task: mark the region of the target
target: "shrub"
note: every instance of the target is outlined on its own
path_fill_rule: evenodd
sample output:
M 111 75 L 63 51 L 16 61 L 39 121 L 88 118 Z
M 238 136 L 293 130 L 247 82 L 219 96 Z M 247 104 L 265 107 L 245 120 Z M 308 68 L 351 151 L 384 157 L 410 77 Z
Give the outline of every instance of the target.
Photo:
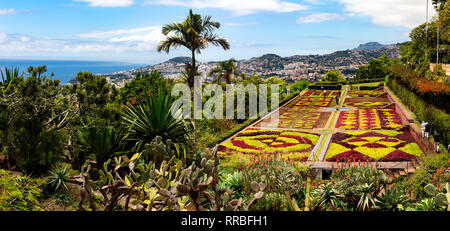
M 394 78 L 390 78 L 389 82 L 389 86 L 392 91 L 407 105 L 411 108 L 411 109 L 417 116 L 420 121 L 428 121 L 430 126 L 431 126 L 432 130 L 436 130 L 440 133 L 442 138 L 441 142 L 447 145 L 450 143 L 450 115 L 432 105 L 421 97 L 409 89 L 404 85 Z M 448 99 L 439 99 L 446 103 L 450 102 Z
M 242 182 L 244 195 L 251 195 L 251 182 L 254 181 L 265 183 L 267 195 L 272 194 L 260 202 L 261 209 L 268 209 L 265 204 L 270 202 L 276 207 L 281 210 L 288 209 L 285 205 L 278 204 L 280 203 L 287 204 L 291 199 L 291 197 L 296 197 L 296 195 L 301 195 L 300 191 L 304 189 L 305 185 L 303 177 L 300 173 L 302 171 L 296 166 L 286 161 L 276 159 L 271 156 L 253 156 L 248 166 L 243 171 Z M 257 206 L 258 203 L 254 205 Z
M 374 202 L 373 197 L 379 193 L 385 185 L 391 181 L 386 174 L 382 171 L 370 167 L 365 166 L 361 167 L 351 167 L 347 168 L 339 169 L 331 175 L 331 180 L 335 182 L 334 186 L 340 193 L 344 195 L 343 200 L 347 203 L 349 207 L 362 209 L 364 210 L 371 207 Z
M 417 199 L 422 199 L 427 197 L 426 193 L 423 188 L 428 184 L 433 183 L 433 175 L 440 169 L 447 169 L 449 156 L 448 154 L 433 154 L 435 155 L 430 155 L 423 158 L 421 163 L 416 170 L 414 175 L 405 182 L 405 184 L 409 190 L 409 191 L 413 192 Z
M 45 181 L 41 179 L 36 179 L 25 177 L 14 176 L 11 172 L 0 169 L 0 211 L 21 211 L 42 210 L 38 200 L 41 196 L 42 191 L 45 187 Z

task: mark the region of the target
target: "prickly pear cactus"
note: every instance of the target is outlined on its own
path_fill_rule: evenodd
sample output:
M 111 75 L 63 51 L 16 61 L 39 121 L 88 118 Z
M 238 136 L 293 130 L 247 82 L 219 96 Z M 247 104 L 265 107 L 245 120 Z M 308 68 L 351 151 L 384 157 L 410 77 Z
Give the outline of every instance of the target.
M 174 146 L 173 142 L 169 139 L 166 140 L 166 143 L 163 142 L 162 137 L 158 136 L 156 136 L 151 142 L 144 145 L 144 149 L 142 153 L 143 159 L 147 162 L 152 161 L 158 164 L 165 160 L 169 160 L 171 157 L 176 156 L 177 152 L 174 148 Z
M 446 190 L 445 195 L 443 192 L 439 192 L 439 190 L 434 185 L 430 184 L 426 185 L 424 188 L 425 192 L 430 196 L 432 196 L 435 202 L 441 206 L 443 206 L 447 207 L 447 210 L 450 211 L 450 204 L 449 206 L 450 198 L 450 184 L 448 183 L 447 182 L 444 186 L 444 187 Z

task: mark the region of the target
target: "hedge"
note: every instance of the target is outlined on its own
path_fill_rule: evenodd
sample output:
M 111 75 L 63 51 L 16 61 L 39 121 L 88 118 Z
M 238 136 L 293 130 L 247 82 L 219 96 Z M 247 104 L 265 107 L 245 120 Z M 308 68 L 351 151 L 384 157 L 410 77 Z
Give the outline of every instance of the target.
M 364 79 L 352 80 L 348 81 L 348 84 L 354 84 L 365 83 L 380 82 L 385 80 L 385 78 L 376 78 L 372 79 Z
M 432 131 L 436 130 L 440 133 L 441 137 L 441 141 L 446 147 L 450 142 L 450 115 L 432 105 L 428 103 L 421 97 L 402 84 L 394 78 L 390 78 L 388 82 L 388 86 L 417 116 L 420 121 L 424 121 L 428 122 L 431 127 Z
M 341 90 L 342 86 L 343 85 L 327 85 L 329 84 L 325 85 L 315 84 L 314 85 L 310 85 L 309 84 L 308 89 L 311 89 L 322 90 L 322 86 L 323 88 L 323 90 L 337 90 Z

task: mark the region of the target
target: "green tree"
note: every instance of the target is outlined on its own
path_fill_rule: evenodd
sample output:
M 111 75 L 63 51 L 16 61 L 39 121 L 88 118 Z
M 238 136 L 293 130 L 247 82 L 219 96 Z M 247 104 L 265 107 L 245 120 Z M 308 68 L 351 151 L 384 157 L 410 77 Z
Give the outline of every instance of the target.
M 383 55 L 378 58 L 370 60 L 368 65 L 364 65 L 359 67 L 356 73 L 356 78 L 359 79 L 382 78 L 386 77 L 389 74 L 388 67 L 396 63 L 398 63 L 398 59 L 391 59 L 389 58 L 385 55 Z
M 343 77 L 338 70 L 330 70 L 322 77 L 321 81 L 326 82 L 331 82 L 342 81 L 343 79 Z
M 188 86 L 192 89 L 194 85 L 194 79 L 197 74 L 197 70 L 198 68 L 196 64 L 195 53 L 200 53 L 202 49 L 207 48 L 209 44 L 222 47 L 225 51 L 231 47 L 228 41 L 214 34 L 214 30 L 219 29 L 221 24 L 211 20 L 211 16 L 206 16 L 202 18 L 200 14 L 193 14 L 192 9 L 191 9 L 186 19 L 181 23 L 175 23 L 167 24 L 162 27 L 162 32 L 166 37 L 157 47 L 158 52 L 164 51 L 168 54 L 171 48 L 184 47 L 191 51 L 191 64 L 186 67 Z M 194 151 L 197 146 L 196 122 L 194 118 Z
M 210 73 L 209 71 L 209 76 L 216 75 L 218 75 L 217 76 L 214 81 L 215 82 L 217 83 L 222 81 L 225 80 L 227 84 L 231 84 L 233 76 L 239 76 L 239 74 L 237 71 L 237 67 L 235 63 L 237 61 L 233 59 L 228 59 L 230 60 L 219 62 L 215 68 L 211 69 Z
M 173 79 L 165 79 L 163 75 L 158 71 L 155 70 L 150 73 L 137 73 L 135 78 L 131 81 L 126 83 L 124 87 L 119 90 L 119 102 L 123 104 L 129 103 L 136 104 L 137 102 L 137 97 L 141 97 L 145 93 L 152 95 L 157 94 L 158 89 L 168 90 L 169 91 L 173 85 L 174 82 Z
M 2 113 L 7 119 L 2 122 L 1 130 L 3 134 L 1 143 L 7 147 L 7 152 L 16 163 L 19 168 L 26 172 L 39 175 L 47 171 L 63 154 L 63 150 L 65 139 L 65 135 L 61 130 L 61 121 L 65 112 L 64 108 L 65 104 L 61 94 L 58 80 L 52 80 L 42 75 L 45 71 L 45 66 L 34 68 L 30 66 L 28 78 L 18 77 L 9 83 L 7 88 L 2 91 Z
M 66 96 L 68 107 L 71 110 L 66 117 L 66 124 L 65 128 L 68 132 L 68 140 L 67 149 L 69 152 L 68 158 L 73 168 L 78 169 L 84 162 L 87 157 L 85 152 L 82 149 L 82 144 L 79 143 L 77 138 L 79 129 L 83 127 L 83 122 L 88 120 L 95 124 L 104 124 L 108 123 L 112 126 L 118 126 L 121 122 L 121 110 L 118 104 L 114 104 L 118 97 L 118 90 L 112 85 L 108 84 L 105 77 L 94 75 L 92 73 L 84 72 L 79 72 L 75 78 L 78 81 L 70 86 L 66 86 L 63 92 Z
M 195 53 L 200 53 L 201 50 L 207 48 L 210 43 L 216 46 L 221 46 L 224 50 L 228 50 L 230 47 L 229 43 L 223 38 L 218 37 L 213 31 L 220 28 L 220 23 L 211 21 L 211 16 L 206 16 L 202 18 L 200 14 L 193 14 L 191 9 L 187 18 L 181 23 L 174 23 L 163 25 L 162 32 L 166 37 L 157 47 L 158 52 L 164 51 L 168 53 L 171 48 L 176 48 L 181 46 L 185 47 L 191 51 L 191 63 L 188 74 L 189 76 L 189 87 L 194 87 L 194 79 L 196 67 Z

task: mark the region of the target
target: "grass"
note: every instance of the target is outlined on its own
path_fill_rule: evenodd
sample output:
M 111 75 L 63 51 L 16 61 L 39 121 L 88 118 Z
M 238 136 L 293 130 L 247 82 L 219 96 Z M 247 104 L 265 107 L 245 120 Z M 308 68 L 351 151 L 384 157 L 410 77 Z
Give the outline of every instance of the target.
M 330 134 L 325 134 L 322 140 L 319 145 L 320 145 L 318 149 L 313 158 L 313 161 L 317 161 L 319 157 L 321 152 L 323 149 L 325 145 L 325 143 L 327 139 Z

